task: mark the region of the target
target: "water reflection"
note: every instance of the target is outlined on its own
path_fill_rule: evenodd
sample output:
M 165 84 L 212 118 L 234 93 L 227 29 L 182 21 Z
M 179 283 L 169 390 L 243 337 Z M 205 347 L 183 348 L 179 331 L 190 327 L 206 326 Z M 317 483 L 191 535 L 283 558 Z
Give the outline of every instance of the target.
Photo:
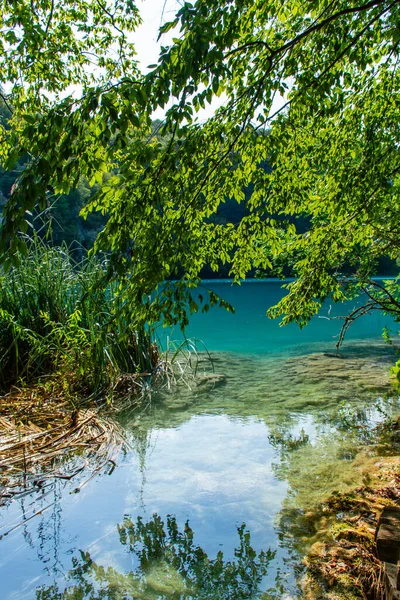
M 344 489 L 361 477 L 356 452 L 374 439 L 370 424 L 381 417 L 373 406 L 378 398 L 379 409 L 390 414 L 398 411 L 397 399 L 384 399 L 387 371 L 393 360 L 390 348 L 363 343 L 340 358 L 326 353 L 324 347 L 314 347 L 309 355 L 268 358 L 220 353 L 215 360 L 215 374 L 200 379 L 201 384 L 155 397 L 149 410 L 141 415 L 125 415 L 124 423 L 130 448 L 118 462 L 118 467 L 98 477 L 78 494 L 72 494 L 79 481 L 58 483 L 52 492 L 46 488 L 37 506 L 27 498 L 0 511 L 0 533 L 13 529 L 0 543 L 0 600 L 28 599 L 49 600 L 115 599 L 194 598 L 297 598 L 294 576 L 303 548 L 302 540 L 312 533 L 303 518 L 309 507 L 335 489 Z M 173 521 L 150 516 L 154 513 L 161 515 L 174 514 L 181 528 L 174 537 Z M 251 543 L 246 528 L 239 528 L 239 544 L 235 526 L 245 522 L 252 534 Z M 272 553 L 263 557 L 261 550 L 269 547 L 276 553 L 272 561 Z M 215 573 L 219 573 L 221 589 L 215 590 Z M 41 507 L 45 513 L 31 518 Z M 264 590 L 275 585 L 275 592 Z M 250 579 L 257 587 L 249 588 Z M 120 523 L 123 514 L 130 516 Z M 25 525 L 15 528 L 23 520 Z
M 87 597 L 93 600 L 131 598 L 138 600 L 181 600 L 185 599 L 208 600 L 249 600 L 267 596 L 260 596 L 260 585 L 267 572 L 268 566 L 275 555 L 271 550 L 256 552 L 251 545 L 250 533 L 244 524 L 237 528 L 240 544 L 234 549 L 234 560 L 225 560 L 221 550 L 213 560 L 194 540 L 194 532 L 187 521 L 182 532 L 174 516 L 168 515 L 165 523 L 156 513 L 147 523 L 139 516 L 135 522 L 128 516 L 118 527 L 119 541 L 133 556 L 135 567 L 130 573 L 123 573 L 110 566 L 105 567 L 93 561 L 89 552 L 80 552 L 80 558 L 73 558 L 73 569 L 67 574 L 67 579 L 74 583 L 61 591 L 57 584 L 50 586 L 42 586 L 36 590 L 36 600 L 82 600 Z

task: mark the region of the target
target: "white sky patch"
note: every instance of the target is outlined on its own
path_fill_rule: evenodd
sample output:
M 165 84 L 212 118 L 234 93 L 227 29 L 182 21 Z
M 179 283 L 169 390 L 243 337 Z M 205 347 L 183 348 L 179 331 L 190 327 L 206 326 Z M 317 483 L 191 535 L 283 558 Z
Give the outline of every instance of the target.
M 165 23 L 173 20 L 181 7 L 181 3 L 176 0 L 139 0 L 138 5 L 143 22 L 136 30 L 132 36 L 132 40 L 135 44 L 137 54 L 137 58 L 142 72 L 147 73 L 149 64 L 157 64 L 161 46 L 169 46 L 172 42 L 173 38 L 179 36 L 179 30 L 175 29 L 162 36 L 158 42 L 159 28 Z M 224 105 L 226 98 L 223 94 L 220 98 L 215 97 L 210 105 L 206 105 L 205 109 L 200 110 L 196 115 L 196 120 L 202 122 L 212 116 L 218 108 Z M 176 102 L 176 99 L 172 99 L 168 105 L 163 109 L 158 109 L 153 115 L 153 119 L 163 119 L 166 110 Z
M 163 36 L 161 40 L 157 41 L 160 26 L 169 21 L 174 19 L 176 13 L 180 8 L 180 4 L 175 0 L 142 0 L 137 3 L 143 21 L 133 34 L 133 40 L 135 44 L 137 55 L 142 71 L 146 73 L 148 65 L 157 63 L 160 49 L 162 45 L 168 45 L 172 43 L 172 38 L 178 35 L 176 31 L 172 31 Z

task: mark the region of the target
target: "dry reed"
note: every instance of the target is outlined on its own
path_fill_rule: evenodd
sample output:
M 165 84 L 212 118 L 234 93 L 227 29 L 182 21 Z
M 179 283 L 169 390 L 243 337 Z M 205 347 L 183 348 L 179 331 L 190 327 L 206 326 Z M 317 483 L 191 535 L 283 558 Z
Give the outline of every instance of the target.
M 110 466 L 115 466 L 115 460 L 126 444 L 122 430 L 115 420 L 104 414 L 95 406 L 75 406 L 70 399 L 64 399 L 44 385 L 39 385 L 28 390 L 15 390 L 9 394 L 0 398 L 0 504 L 26 493 L 44 488 L 49 480 L 56 478 L 71 479 L 79 473 L 86 473 L 89 477 L 74 490 L 77 491 L 95 475 Z

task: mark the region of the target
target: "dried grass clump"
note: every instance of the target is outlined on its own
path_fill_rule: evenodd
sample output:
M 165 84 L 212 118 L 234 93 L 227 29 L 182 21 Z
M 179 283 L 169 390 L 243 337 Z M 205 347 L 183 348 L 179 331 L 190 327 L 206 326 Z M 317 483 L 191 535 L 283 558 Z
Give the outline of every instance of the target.
M 36 490 L 43 490 L 47 483 L 55 478 L 70 479 L 79 473 L 87 472 L 88 478 L 75 491 L 79 490 L 86 482 L 108 465 L 115 465 L 114 460 L 123 449 L 126 442 L 122 430 L 116 422 L 108 416 L 102 415 L 96 406 L 86 407 L 74 406 L 70 399 L 56 396 L 54 388 L 50 394 L 48 387 L 39 385 L 29 390 L 16 390 L 0 399 L 0 504 L 26 493 Z

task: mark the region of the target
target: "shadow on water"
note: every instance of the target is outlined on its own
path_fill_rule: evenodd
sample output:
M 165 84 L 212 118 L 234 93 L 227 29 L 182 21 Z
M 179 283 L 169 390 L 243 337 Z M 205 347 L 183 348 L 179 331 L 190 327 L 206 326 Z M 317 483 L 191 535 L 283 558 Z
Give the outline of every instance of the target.
M 36 600 L 82 600 L 87 597 L 93 600 L 131 598 L 138 600 L 181 600 L 185 599 L 202 600 L 245 600 L 268 597 L 267 593 L 260 595 L 260 584 L 267 572 L 268 566 L 275 554 L 269 550 L 256 552 L 251 545 L 250 533 L 244 524 L 237 528 L 239 539 L 239 545 L 234 551 L 234 560 L 225 560 L 221 550 L 215 558 L 211 560 L 206 553 L 194 540 L 194 532 L 186 521 L 183 531 L 179 531 L 175 516 L 167 515 L 166 523 L 155 513 L 147 523 L 139 516 L 134 523 L 128 515 L 118 527 L 119 540 L 131 555 L 136 567 L 130 573 L 123 573 L 110 566 L 105 567 L 93 561 L 89 552 L 80 552 L 80 558 L 73 558 L 73 568 L 67 575 L 66 579 L 73 582 L 61 591 L 57 585 L 43 586 L 36 590 Z

